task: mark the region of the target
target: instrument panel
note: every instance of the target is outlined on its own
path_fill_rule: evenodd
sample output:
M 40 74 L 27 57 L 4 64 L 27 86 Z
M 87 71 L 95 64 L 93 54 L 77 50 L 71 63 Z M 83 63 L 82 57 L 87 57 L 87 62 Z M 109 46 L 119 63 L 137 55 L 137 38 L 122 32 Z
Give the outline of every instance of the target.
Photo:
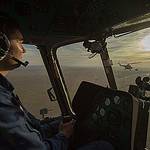
M 102 140 L 106 141 L 112 144 L 115 149 L 115 150 L 119 150 L 121 149 L 126 150 L 130 150 L 131 149 L 131 145 L 132 123 L 132 111 L 133 107 L 132 102 L 132 97 L 129 93 L 121 91 L 114 90 L 96 85 L 92 83 L 84 82 L 82 82 L 73 100 L 73 108 L 77 116 L 77 121 L 75 127 L 75 133 L 73 137 L 74 144 L 77 148 L 85 144 L 89 143 L 93 141 Z

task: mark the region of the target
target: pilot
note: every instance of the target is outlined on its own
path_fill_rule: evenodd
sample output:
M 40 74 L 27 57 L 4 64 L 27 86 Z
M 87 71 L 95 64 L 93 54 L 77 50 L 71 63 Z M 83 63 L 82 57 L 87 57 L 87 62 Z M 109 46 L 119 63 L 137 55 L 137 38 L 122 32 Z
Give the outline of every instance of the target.
M 21 65 L 27 66 L 27 62 L 23 63 L 21 60 L 25 52 L 23 45 L 23 36 L 20 30 L 19 26 L 15 20 L 9 17 L 0 16 L 0 150 L 68 150 L 69 140 L 73 132 L 74 121 L 72 120 L 62 124 L 61 117 L 59 117 L 56 119 L 52 119 L 47 122 L 41 121 L 37 119 L 30 113 L 26 109 L 22 104 L 18 96 L 13 92 L 15 87 L 10 83 L 6 77 L 9 71 L 11 71 L 17 68 Z M 95 142 L 85 145 L 77 150 L 113 150 L 112 146 L 108 143 L 103 141 L 95 141 Z
M 19 29 L 19 25 L 12 19 L 7 17 L 1 16 L 0 19 L 0 150 L 68 150 L 68 138 L 72 135 L 73 129 L 73 120 L 66 123 L 62 123 L 61 122 L 59 126 L 57 122 L 52 125 L 56 124 L 59 128 L 57 133 L 51 137 L 47 138 L 45 133 L 50 130 L 47 130 L 47 126 L 45 126 L 37 119 L 25 109 L 18 97 L 18 96 L 14 94 L 14 88 L 12 84 L 7 80 L 6 76 L 8 72 L 18 67 L 22 64 L 25 64 L 21 60 L 25 52 L 23 45 L 23 36 Z

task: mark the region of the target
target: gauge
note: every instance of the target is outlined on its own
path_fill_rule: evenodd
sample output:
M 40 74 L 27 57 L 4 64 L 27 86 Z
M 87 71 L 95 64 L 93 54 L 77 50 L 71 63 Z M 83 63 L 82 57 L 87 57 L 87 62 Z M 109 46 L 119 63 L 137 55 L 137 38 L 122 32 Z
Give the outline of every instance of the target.
M 99 112 L 100 108 L 99 104 L 97 108 L 96 107 L 96 112 Z
M 114 98 L 114 102 L 115 104 L 119 104 L 120 102 L 120 97 L 119 96 L 115 96 Z
M 105 115 L 105 109 L 101 108 L 100 111 L 100 115 L 103 116 Z
M 105 103 L 106 106 L 109 106 L 110 104 L 111 103 L 109 98 L 106 98 Z
M 96 118 L 98 118 L 96 113 L 95 112 L 92 116 L 92 117 L 94 121 L 98 119 Z

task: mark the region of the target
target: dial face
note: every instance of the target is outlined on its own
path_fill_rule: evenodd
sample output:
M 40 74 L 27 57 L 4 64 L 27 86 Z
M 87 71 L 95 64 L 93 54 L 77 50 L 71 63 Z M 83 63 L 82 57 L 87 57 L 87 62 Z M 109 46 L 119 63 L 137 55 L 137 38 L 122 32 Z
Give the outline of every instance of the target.
M 115 104 L 119 104 L 120 102 L 120 97 L 119 96 L 115 96 L 114 98 L 114 102 Z
M 100 110 L 100 115 L 103 116 L 105 115 L 105 110 L 106 109 L 102 108 Z
M 109 98 L 106 98 L 105 103 L 106 106 L 109 106 L 111 102 Z

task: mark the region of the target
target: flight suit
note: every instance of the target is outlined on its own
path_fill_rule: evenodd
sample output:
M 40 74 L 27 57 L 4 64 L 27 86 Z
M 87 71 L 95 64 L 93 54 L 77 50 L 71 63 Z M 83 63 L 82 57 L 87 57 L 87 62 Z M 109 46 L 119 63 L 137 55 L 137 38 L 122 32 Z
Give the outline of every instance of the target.
M 40 121 L 32 116 L 31 114 L 26 111 L 26 110 L 22 105 L 19 99 L 13 92 L 14 88 L 10 82 L 3 76 L 0 73 L 0 150 L 67 150 L 68 146 L 68 140 L 62 133 L 58 133 L 51 138 L 46 138 L 44 135 L 44 126 L 40 124 Z

